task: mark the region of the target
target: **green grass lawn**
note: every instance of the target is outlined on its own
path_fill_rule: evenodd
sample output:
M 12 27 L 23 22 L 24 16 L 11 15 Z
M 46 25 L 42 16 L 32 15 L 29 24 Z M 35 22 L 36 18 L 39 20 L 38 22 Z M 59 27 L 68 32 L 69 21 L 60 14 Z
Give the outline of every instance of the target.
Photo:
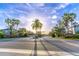
M 58 37 L 51 37 L 57 39 L 69 40 L 79 40 L 78 38 L 70 38 Z
M 79 40 L 78 38 L 72 38 L 74 37 L 70 38 L 63 38 L 65 37 L 61 38 L 60 36 L 60 39 L 69 40 Z
M 17 38 L 0 38 L 0 42 L 12 41 L 16 39 Z
M 63 38 L 66 40 L 79 40 L 78 38 Z
M 19 37 L 17 38 L 0 38 L 0 42 L 2 42 L 13 41 L 19 39 L 23 39 L 28 37 Z

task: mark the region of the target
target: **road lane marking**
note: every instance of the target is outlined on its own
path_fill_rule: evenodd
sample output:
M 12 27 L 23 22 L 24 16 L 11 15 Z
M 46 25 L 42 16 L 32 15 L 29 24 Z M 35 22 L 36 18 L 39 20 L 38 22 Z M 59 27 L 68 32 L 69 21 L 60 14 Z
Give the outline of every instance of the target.
M 14 53 L 25 54 L 30 54 L 31 52 L 31 50 L 29 50 L 17 49 L 5 48 L 0 48 L 0 52 L 5 52 Z
M 52 47 L 52 51 L 49 50 L 48 52 L 52 55 L 57 56 L 69 56 L 67 55 L 72 56 L 71 54 L 65 51 L 64 51 L 56 46 L 53 45 L 46 41 L 48 43 L 46 44 L 50 44 L 48 45 Z
M 34 50 L 35 44 L 34 45 L 31 52 L 30 56 L 33 56 L 34 54 Z M 35 42 L 34 43 L 35 39 L 33 39 L 34 44 Z
M 47 52 L 48 56 L 52 56 L 51 55 L 48 50 L 44 43 L 43 43 L 41 39 L 40 38 L 41 45 L 45 48 L 43 49 Z
M 55 43 L 51 41 L 45 40 L 47 42 L 52 45 L 56 47 L 62 51 L 64 51 L 64 53 L 68 53 L 68 55 L 71 55 L 78 56 L 72 52 L 69 51 L 73 51 L 65 47 L 61 47 L 60 45 L 56 44 Z
M 79 47 L 79 45 L 74 43 L 63 41 L 65 40 L 61 40 L 61 41 L 66 43 L 67 44 L 77 47 Z

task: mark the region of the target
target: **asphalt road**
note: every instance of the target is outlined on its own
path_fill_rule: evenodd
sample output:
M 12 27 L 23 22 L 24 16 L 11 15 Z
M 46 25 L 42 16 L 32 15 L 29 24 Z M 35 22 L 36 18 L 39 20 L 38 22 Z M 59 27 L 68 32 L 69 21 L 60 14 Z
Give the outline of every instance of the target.
M 44 37 L 35 39 L 32 37 L 21 38 L 17 38 L 13 40 L 7 41 L 0 41 L 0 56 L 79 56 L 79 40 L 67 40 L 55 38 L 51 38 L 46 36 Z

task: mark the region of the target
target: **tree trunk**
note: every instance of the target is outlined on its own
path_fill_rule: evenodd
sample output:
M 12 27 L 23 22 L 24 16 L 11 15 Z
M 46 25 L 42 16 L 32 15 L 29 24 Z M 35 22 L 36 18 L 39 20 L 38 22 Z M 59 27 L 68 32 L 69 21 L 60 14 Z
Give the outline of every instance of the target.
M 75 34 L 75 28 L 73 26 L 72 30 L 73 28 L 73 34 Z
M 75 34 L 75 29 L 71 21 L 71 24 L 72 34 Z
M 36 31 L 35 29 L 36 33 L 35 37 L 37 38 L 37 28 Z
M 18 31 L 18 24 L 16 30 L 17 30 L 16 32 L 16 36 L 17 38 L 19 34 Z
M 40 29 L 40 38 L 41 36 L 41 27 Z
M 69 29 L 67 25 L 65 28 L 66 33 L 69 33 Z
M 10 27 L 10 37 L 12 37 L 12 27 Z
M 55 37 L 59 37 L 58 36 L 55 32 Z

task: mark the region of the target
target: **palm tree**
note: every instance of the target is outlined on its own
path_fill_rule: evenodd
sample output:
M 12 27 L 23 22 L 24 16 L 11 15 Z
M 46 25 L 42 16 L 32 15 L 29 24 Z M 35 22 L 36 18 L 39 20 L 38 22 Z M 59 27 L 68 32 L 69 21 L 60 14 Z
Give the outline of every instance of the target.
M 40 22 L 39 21 L 39 25 L 40 35 L 41 37 L 41 29 L 43 24 Z
M 10 31 L 10 34 L 11 36 L 15 25 L 17 25 L 17 27 L 20 22 L 19 20 L 15 19 L 11 19 L 7 18 L 6 20 L 5 18 L 5 22 L 6 22 L 8 26 Z
M 41 33 L 42 23 L 38 20 L 40 19 L 34 19 L 36 20 L 32 23 L 32 27 L 36 32 L 37 35 L 37 31 L 39 28 Z
M 76 34 L 75 33 L 73 22 L 76 17 L 76 14 L 72 13 L 70 14 L 71 20 L 70 18 L 71 26 L 72 34 Z
M 72 13 L 65 13 L 63 17 L 63 22 L 62 22 L 64 25 L 67 33 L 69 33 L 69 24 L 71 21 L 71 26 L 76 16 L 76 14 Z M 73 29 L 72 32 L 73 34 Z M 72 29 L 72 26 L 71 27 Z
M 16 28 L 17 30 L 19 23 L 20 25 L 20 20 L 16 19 L 13 19 L 14 22 L 17 27 Z
M 69 33 L 69 29 L 68 31 L 69 27 L 68 28 L 69 20 L 69 14 L 67 13 L 65 13 L 63 17 L 63 19 L 62 23 L 63 23 L 65 27 L 66 33 Z
M 10 35 L 12 35 L 12 31 L 14 24 L 12 20 L 8 18 L 4 20 L 6 21 L 4 22 L 6 22 L 8 26 L 10 31 Z
M 19 35 L 18 30 L 18 28 L 17 30 L 19 23 L 20 25 L 20 20 L 16 19 L 13 19 L 14 22 L 16 26 L 16 35 Z

